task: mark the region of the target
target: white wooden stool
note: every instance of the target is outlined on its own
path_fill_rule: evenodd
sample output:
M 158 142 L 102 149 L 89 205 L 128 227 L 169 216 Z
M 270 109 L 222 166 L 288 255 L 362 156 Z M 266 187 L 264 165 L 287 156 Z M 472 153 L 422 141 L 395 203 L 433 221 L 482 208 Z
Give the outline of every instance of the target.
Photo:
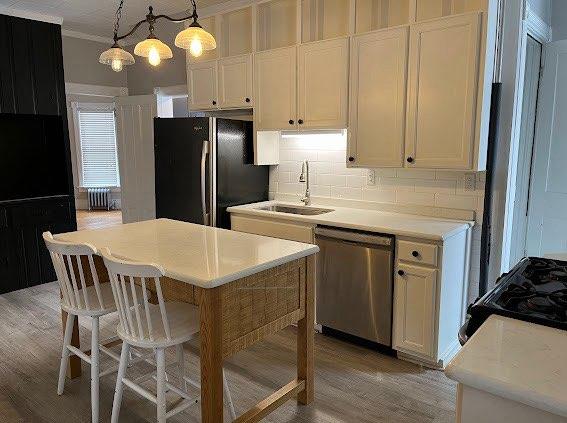
M 186 387 L 187 381 L 200 389 L 200 384 L 185 377 L 184 366 L 183 343 L 198 336 L 200 324 L 198 306 L 181 302 L 165 302 L 162 292 L 160 278 L 164 276 L 164 270 L 158 265 L 123 261 L 113 256 L 108 249 L 103 249 L 101 253 L 109 274 L 120 320 L 117 334 L 123 340 L 112 412 L 112 423 L 118 422 L 124 384 L 157 405 L 157 422 L 164 423 L 169 418 L 186 409 L 197 401 L 189 396 Z M 126 378 L 130 347 L 153 349 L 156 355 L 157 371 L 155 377 L 157 384 L 157 396 L 138 384 L 141 380 L 148 380 L 144 376 L 134 380 Z M 176 346 L 178 374 L 183 386 L 177 387 L 166 380 L 166 371 L 165 348 Z M 166 406 L 166 393 L 169 389 L 183 399 L 168 412 Z M 224 395 L 232 420 L 236 417 L 228 386 L 223 372 Z M 151 304 L 146 293 L 149 284 L 154 284 L 157 297 L 158 304 Z M 140 283 L 144 297 L 140 300 L 137 288 Z
M 55 240 L 50 232 L 44 232 L 43 238 L 51 257 L 56 273 L 61 293 L 61 308 L 68 314 L 64 336 L 57 391 L 58 395 L 63 395 L 66 373 L 70 354 L 76 355 L 91 365 L 91 398 L 92 422 L 98 422 L 99 416 L 99 378 L 117 371 L 117 365 L 100 372 L 100 352 L 105 353 L 118 362 L 119 356 L 103 345 L 118 340 L 117 335 L 100 342 L 99 321 L 100 317 L 116 311 L 111 283 L 100 283 L 93 258 L 97 251 L 92 245 L 71 243 Z M 90 356 L 85 352 L 71 345 L 71 340 L 74 323 L 78 316 L 91 318 L 92 323 Z M 140 287 L 137 292 L 140 297 L 142 292 Z

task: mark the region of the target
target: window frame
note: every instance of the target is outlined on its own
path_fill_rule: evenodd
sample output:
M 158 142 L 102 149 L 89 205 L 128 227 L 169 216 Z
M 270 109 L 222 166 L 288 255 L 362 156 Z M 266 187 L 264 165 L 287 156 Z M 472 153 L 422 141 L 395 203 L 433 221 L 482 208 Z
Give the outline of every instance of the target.
M 72 102 L 71 106 L 73 114 L 74 139 L 75 143 L 75 153 L 77 169 L 77 180 L 78 184 L 77 189 L 80 191 L 85 191 L 88 189 L 94 187 L 88 187 L 84 185 L 83 165 L 82 142 L 80 132 L 80 119 L 79 114 L 81 111 L 88 112 L 112 112 L 114 116 L 115 128 L 115 142 L 116 158 L 117 180 L 117 184 L 108 187 L 113 191 L 120 191 L 120 174 L 118 153 L 117 130 L 116 126 L 115 105 L 114 103 L 98 103 L 76 102 Z

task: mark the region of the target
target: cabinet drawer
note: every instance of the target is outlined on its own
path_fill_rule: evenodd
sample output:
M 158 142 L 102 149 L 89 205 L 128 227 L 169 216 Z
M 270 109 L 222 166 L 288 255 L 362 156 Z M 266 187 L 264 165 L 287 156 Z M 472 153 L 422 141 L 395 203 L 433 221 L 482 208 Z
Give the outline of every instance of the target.
M 397 258 L 400 260 L 430 265 L 437 266 L 437 257 L 438 249 L 437 245 L 410 241 L 398 240 L 397 243 Z
M 291 223 L 252 218 L 241 216 L 231 215 L 231 229 L 237 231 L 261 235 L 277 238 L 290 240 L 307 243 L 313 243 L 313 227 Z

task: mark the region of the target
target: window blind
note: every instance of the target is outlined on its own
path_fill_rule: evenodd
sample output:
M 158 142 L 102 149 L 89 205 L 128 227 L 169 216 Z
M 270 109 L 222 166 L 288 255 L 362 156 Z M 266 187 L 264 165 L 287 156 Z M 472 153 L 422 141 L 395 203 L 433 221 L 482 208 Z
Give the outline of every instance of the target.
M 115 187 L 119 186 L 119 178 L 117 158 L 115 123 L 114 112 L 110 110 L 100 110 L 90 111 L 78 110 L 79 126 L 79 130 L 81 153 L 81 162 L 82 178 L 81 185 L 84 187 Z

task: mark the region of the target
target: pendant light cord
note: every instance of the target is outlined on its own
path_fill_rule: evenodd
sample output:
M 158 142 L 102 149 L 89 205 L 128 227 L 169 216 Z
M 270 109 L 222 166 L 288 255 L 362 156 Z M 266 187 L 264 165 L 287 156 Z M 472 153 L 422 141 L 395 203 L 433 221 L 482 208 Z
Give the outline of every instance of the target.
M 124 0 L 121 0 L 115 15 L 116 17 L 116 21 L 114 25 L 114 39 L 115 43 L 118 39 L 119 23 L 119 22 L 122 15 L 122 11 L 124 2 Z

